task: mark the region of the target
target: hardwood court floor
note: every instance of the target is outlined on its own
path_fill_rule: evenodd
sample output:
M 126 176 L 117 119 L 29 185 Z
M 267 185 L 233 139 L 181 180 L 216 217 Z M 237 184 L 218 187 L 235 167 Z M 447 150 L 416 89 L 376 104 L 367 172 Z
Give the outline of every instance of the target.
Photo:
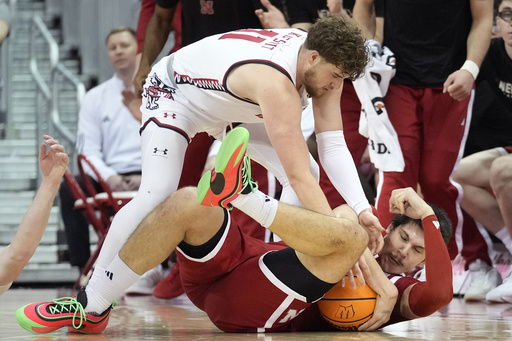
M 210 322 L 207 316 L 192 305 L 185 296 L 170 300 L 161 300 L 147 296 L 123 297 L 112 313 L 109 325 L 102 335 L 86 335 L 68 334 L 66 330 L 61 329 L 53 333 L 36 335 L 30 333 L 19 327 L 14 317 L 16 309 L 27 303 L 76 294 L 74 290 L 64 289 L 11 289 L 0 297 L 0 340 L 17 340 L 50 341 L 55 340 L 86 341 L 169 340 L 178 341 L 199 340 L 204 341 L 213 340 L 244 341 L 248 340 L 263 341 L 324 340 L 334 341 L 349 340 L 466 340 L 512 340 L 512 304 L 465 303 L 463 299 L 455 298 L 449 305 L 430 317 L 389 326 L 378 332 L 356 333 L 337 332 L 325 333 L 291 333 L 259 334 L 227 334 L 220 331 Z

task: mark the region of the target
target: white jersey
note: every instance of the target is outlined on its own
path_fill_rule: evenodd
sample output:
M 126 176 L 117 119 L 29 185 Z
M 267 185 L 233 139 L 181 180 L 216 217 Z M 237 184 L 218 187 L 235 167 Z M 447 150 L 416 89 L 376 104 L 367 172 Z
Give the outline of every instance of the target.
M 255 63 L 264 64 L 272 67 L 286 75 L 292 83 L 296 85 L 296 77 L 297 61 L 299 50 L 306 37 L 306 32 L 298 29 L 279 29 L 273 30 L 245 29 L 207 37 L 176 52 L 167 62 L 168 76 L 174 84 L 196 109 L 200 113 L 211 119 L 235 122 L 245 122 L 250 123 L 263 122 L 260 107 L 252 101 L 239 97 L 230 90 L 227 84 L 227 77 L 230 71 L 238 66 L 249 63 Z M 299 93 L 304 108 L 307 104 L 307 96 L 304 89 Z

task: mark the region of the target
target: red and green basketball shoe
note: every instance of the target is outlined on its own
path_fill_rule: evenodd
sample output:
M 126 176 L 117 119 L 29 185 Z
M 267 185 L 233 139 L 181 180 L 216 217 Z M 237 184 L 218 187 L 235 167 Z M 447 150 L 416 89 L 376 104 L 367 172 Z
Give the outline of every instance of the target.
M 257 183 L 251 179 L 250 158 L 248 154 L 247 145 L 249 138 L 249 134 L 248 130 L 242 127 L 237 127 L 228 133 L 222 143 L 216 158 L 214 169 L 204 174 L 198 183 L 197 196 L 198 203 L 204 206 L 220 206 L 228 209 L 232 209 L 230 202 L 234 200 L 240 193 L 248 193 L 257 189 Z
M 77 296 L 56 299 L 51 302 L 41 302 L 28 304 L 18 309 L 16 313 L 16 319 L 20 326 L 30 332 L 35 333 L 50 333 L 62 327 L 68 327 L 68 331 L 73 333 L 96 334 L 103 332 L 107 325 L 109 320 L 111 309 L 116 305 L 116 301 L 105 311 L 101 315 L 97 316 L 85 312 L 83 307 L 87 305 L 87 298 L 84 290 L 82 289 Z

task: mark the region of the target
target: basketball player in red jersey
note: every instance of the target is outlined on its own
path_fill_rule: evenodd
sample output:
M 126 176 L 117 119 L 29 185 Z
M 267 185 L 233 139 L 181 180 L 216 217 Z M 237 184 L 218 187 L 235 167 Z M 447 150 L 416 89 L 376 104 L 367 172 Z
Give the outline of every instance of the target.
M 160 263 L 172 250 L 177 249 L 183 286 L 189 298 L 196 306 L 205 311 L 216 326 L 225 332 L 269 332 L 289 330 L 291 322 L 313 303 L 319 299 L 347 273 L 364 252 L 366 258 L 374 259 L 367 247 L 368 238 L 366 232 L 357 222 L 357 216 L 348 206 L 340 207 L 335 213 L 343 218 L 325 215 L 281 203 L 259 191 L 250 177 L 250 161 L 246 153 L 249 136 L 247 129 L 235 128 L 225 138 L 217 156 L 214 170 L 204 175 L 197 188 L 187 187 L 174 193 L 147 216 L 106 270 L 102 282 L 88 284 L 94 286 L 99 285 L 94 296 L 82 289 L 76 297 L 27 305 L 17 310 L 16 317 L 22 327 L 32 332 L 47 333 L 65 326 L 72 332 L 99 333 L 107 327 L 112 302 L 143 273 Z M 390 310 L 396 301 L 396 289 L 383 273 L 377 272 L 368 278 L 368 282 L 379 295 L 374 316 L 363 328 L 374 329 L 389 319 Z M 229 210 L 233 205 L 258 221 L 265 227 L 282 238 L 282 242 L 270 243 L 248 236 L 232 219 Z M 430 212 L 415 211 L 398 200 L 396 209 L 425 216 Z M 374 262 L 368 265 L 374 271 Z M 96 314 L 87 313 L 91 308 Z
M 430 315 L 448 304 L 453 299 L 452 276 L 452 266 L 446 245 L 450 239 L 451 231 L 451 224 L 445 212 L 439 208 L 425 203 L 412 188 L 395 189 L 390 196 L 390 212 L 395 213 L 384 239 L 384 246 L 380 254 L 374 261 L 387 276 L 386 281 L 392 282 L 398 290 L 398 297 L 390 318 L 382 327 L 387 325 Z M 322 331 L 337 330 L 321 316 L 318 307 L 315 303 L 289 325 L 291 331 Z

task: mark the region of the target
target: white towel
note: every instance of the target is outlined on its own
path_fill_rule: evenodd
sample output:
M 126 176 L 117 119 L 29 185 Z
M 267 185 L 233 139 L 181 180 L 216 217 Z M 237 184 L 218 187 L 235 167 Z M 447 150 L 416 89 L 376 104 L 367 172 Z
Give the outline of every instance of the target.
M 403 171 L 405 165 L 397 135 L 389 119 L 384 103 L 383 98 L 386 93 L 391 79 L 395 73 L 395 59 L 393 54 L 387 47 L 383 47 L 375 40 L 367 41 L 372 58 L 363 77 L 353 81 L 353 85 L 361 103 L 362 107 L 359 126 L 359 133 L 368 138 L 369 150 L 370 159 L 377 169 L 384 171 L 392 171 L 399 172 Z

